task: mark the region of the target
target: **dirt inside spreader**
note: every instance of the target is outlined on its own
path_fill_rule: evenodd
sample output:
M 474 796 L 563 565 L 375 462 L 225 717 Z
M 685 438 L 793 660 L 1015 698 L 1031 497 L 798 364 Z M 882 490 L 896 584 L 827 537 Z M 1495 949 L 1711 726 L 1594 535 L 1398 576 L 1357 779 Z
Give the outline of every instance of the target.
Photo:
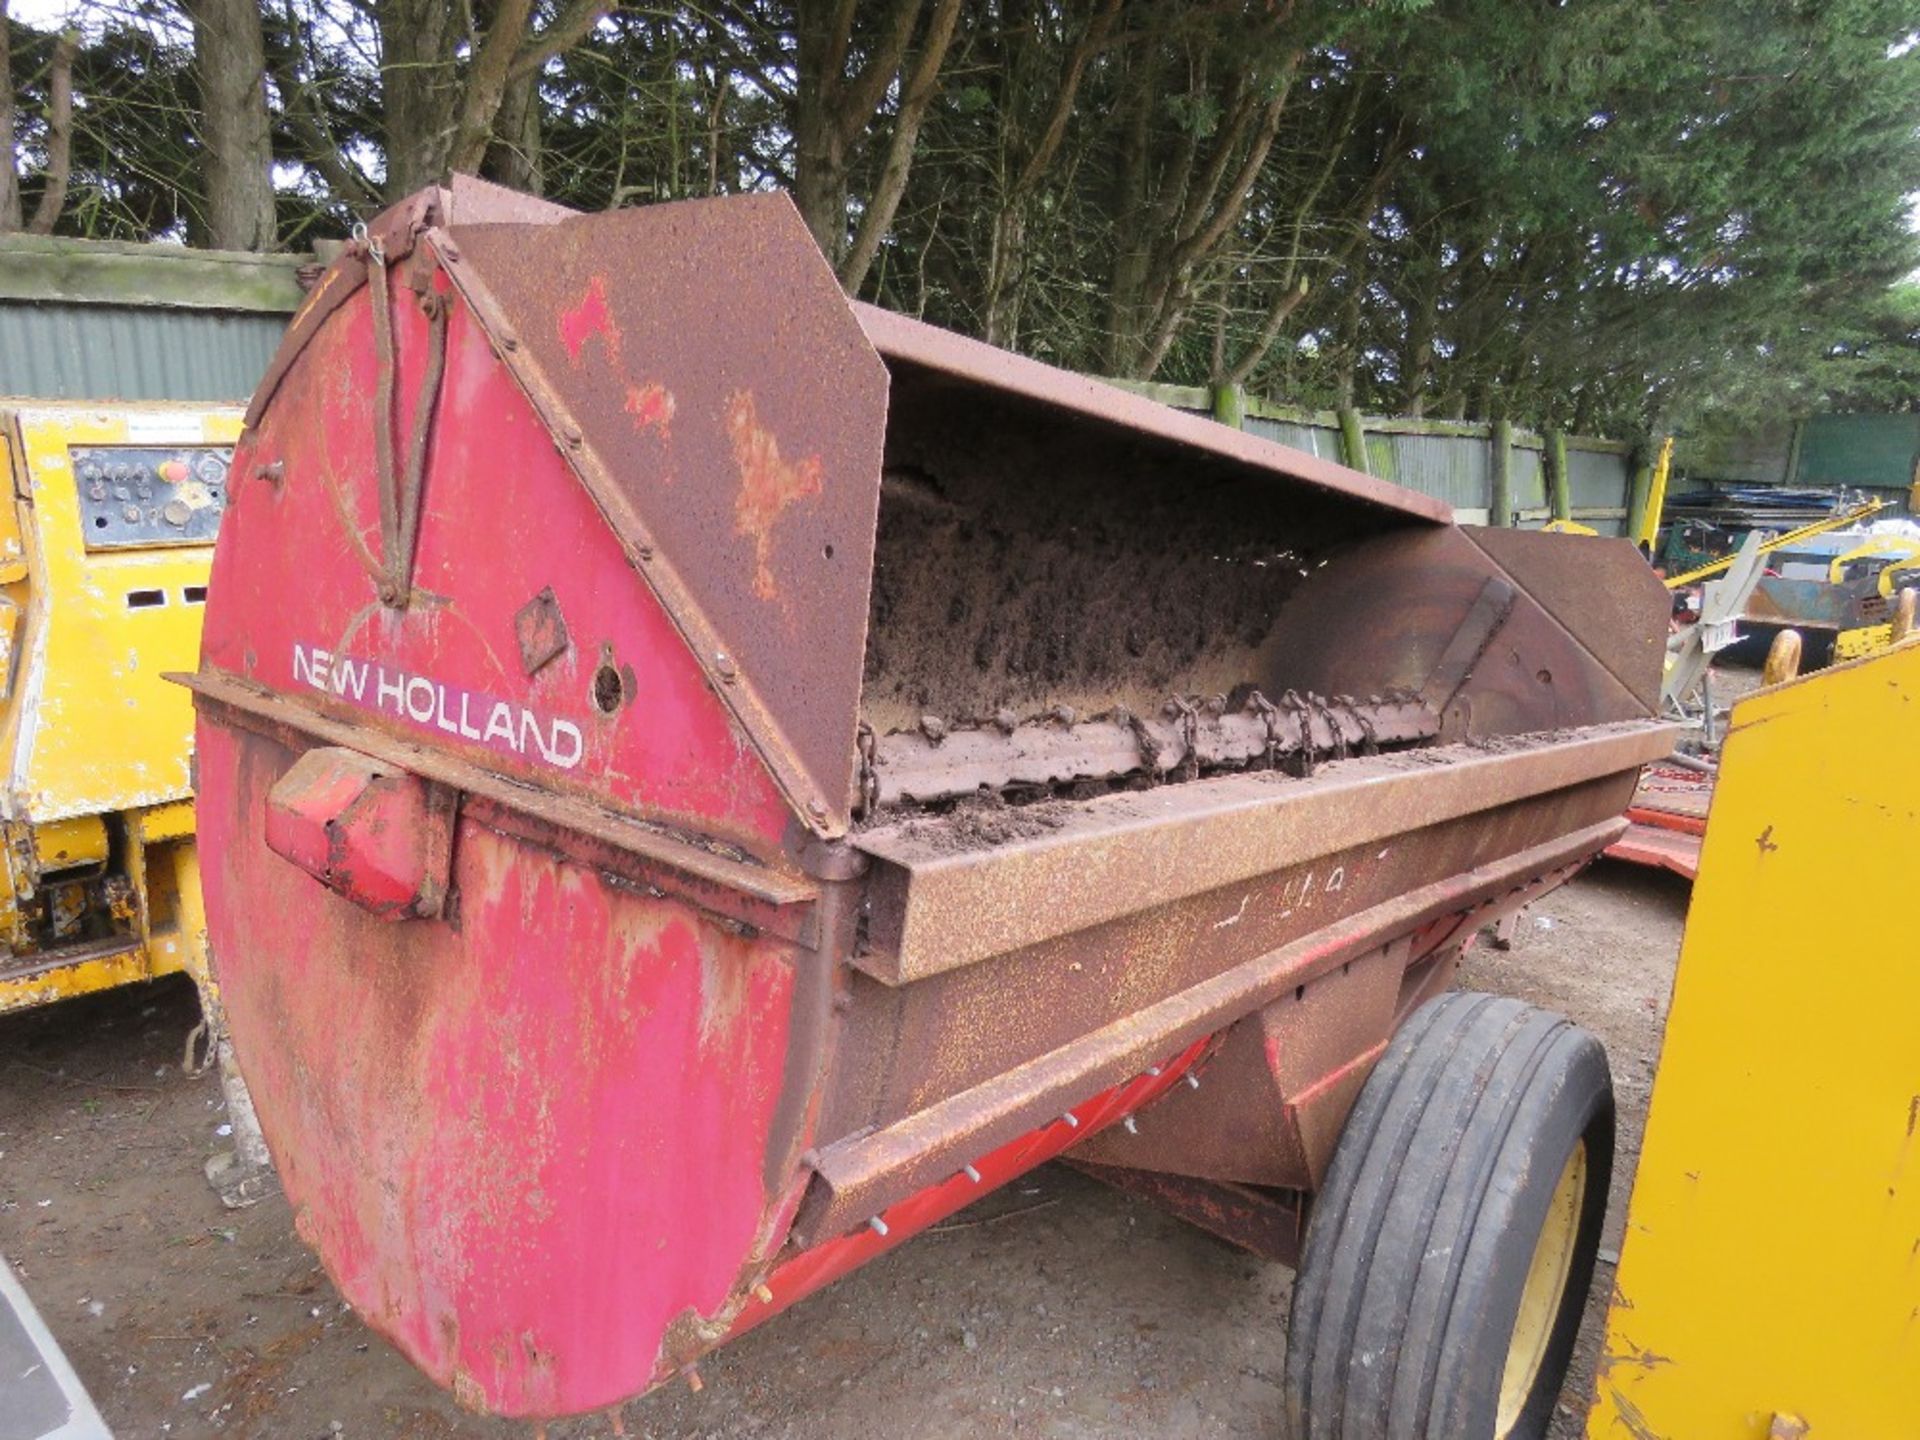
M 928 714 L 957 725 L 1067 705 L 1085 717 L 1122 707 L 1150 715 L 1172 694 L 1226 695 L 1242 687 L 1283 688 L 1271 657 L 1261 655 L 1277 615 L 1295 588 L 1343 540 L 1380 526 L 1380 520 L 1281 479 L 1190 458 L 1174 473 L 1121 432 L 1062 426 L 1055 414 L 973 396 L 961 407 L 936 384 L 896 374 L 879 517 L 864 682 L 863 717 L 879 733 L 914 727 Z

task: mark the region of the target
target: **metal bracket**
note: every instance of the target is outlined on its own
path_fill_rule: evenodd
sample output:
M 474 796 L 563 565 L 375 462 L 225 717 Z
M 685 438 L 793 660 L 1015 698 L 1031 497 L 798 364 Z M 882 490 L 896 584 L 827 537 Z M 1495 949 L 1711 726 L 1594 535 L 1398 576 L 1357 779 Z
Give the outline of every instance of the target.
M 1479 594 L 1448 643 L 1422 688 L 1419 696 L 1438 714 L 1442 714 L 1466 682 L 1494 636 L 1511 614 L 1517 593 L 1512 585 L 1498 576 L 1487 578 Z

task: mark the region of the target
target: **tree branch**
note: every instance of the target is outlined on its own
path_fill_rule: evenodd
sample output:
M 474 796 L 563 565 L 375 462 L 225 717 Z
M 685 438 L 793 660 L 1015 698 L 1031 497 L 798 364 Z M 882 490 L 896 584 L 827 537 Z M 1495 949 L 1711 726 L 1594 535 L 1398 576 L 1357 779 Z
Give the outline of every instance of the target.
M 859 292 L 883 238 L 891 226 L 907 182 L 918 134 L 926 111 L 938 88 L 938 78 L 959 14 L 960 0 L 938 0 L 920 55 L 903 86 L 892 137 L 879 181 L 863 214 L 852 245 L 840 269 L 841 284 L 850 294 Z
M 582 41 L 616 7 L 608 0 L 572 0 L 542 32 L 529 38 L 509 66 L 507 80 L 512 82 L 542 68 L 552 59 Z
M 1089 20 L 1088 25 L 1064 61 L 1051 112 L 1039 140 L 1010 188 L 1010 195 L 1019 196 L 1030 190 L 1047 171 L 1064 138 L 1088 62 L 1105 46 L 1121 7 L 1122 0 L 1102 0 L 1101 7 Z
M 78 47 L 79 33 L 70 29 L 62 32 L 56 40 L 51 65 L 46 121 L 48 129 L 47 158 L 44 187 L 27 228 L 31 234 L 50 235 L 65 204 L 71 172 L 73 121 L 72 71 Z
M 844 90 L 832 112 L 844 143 L 850 144 L 872 119 L 904 63 L 918 17 L 921 0 L 896 0 L 894 10 L 883 41 L 857 75 L 844 82 Z M 827 73 L 838 82 L 844 65 L 846 33 L 836 33 L 837 47 L 829 54 L 837 54 L 843 62 Z M 846 0 L 845 9 L 852 10 L 854 0 Z
M 447 157 L 448 170 L 472 172 L 479 169 L 503 98 L 508 77 L 530 15 L 532 0 L 498 0 L 484 38 L 474 45 L 474 58 L 455 120 L 453 138 Z

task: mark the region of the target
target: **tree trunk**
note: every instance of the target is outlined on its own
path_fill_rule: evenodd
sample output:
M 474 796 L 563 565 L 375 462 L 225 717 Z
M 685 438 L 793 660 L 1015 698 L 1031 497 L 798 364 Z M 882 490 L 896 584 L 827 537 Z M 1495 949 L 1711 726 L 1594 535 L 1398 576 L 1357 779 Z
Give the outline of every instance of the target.
M 1036 190 L 1059 154 L 1090 61 L 1110 43 L 1122 0 L 1100 0 L 1077 39 L 1064 56 L 1057 75 L 1041 79 L 1052 91 L 1044 124 L 1032 142 L 1021 132 L 1016 118 L 1022 106 L 1027 54 L 1039 46 L 1037 14 L 1021 17 L 1018 43 L 1005 65 L 1005 82 L 1001 96 L 1003 169 L 1012 175 L 1004 184 L 992 225 L 980 309 L 986 342 L 1008 348 L 1017 344 L 1030 212 Z
M 911 150 L 960 8 L 950 0 L 936 0 L 919 61 L 911 73 L 904 67 L 922 8 L 921 0 L 894 0 L 868 34 L 868 53 L 858 69 L 848 74 L 858 0 L 797 0 L 796 11 L 796 92 L 790 118 L 795 157 L 793 200 L 835 271 L 860 280 L 897 206 L 912 158 Z M 857 144 L 888 95 L 897 86 L 899 106 L 893 144 L 867 208 L 860 237 L 848 236 L 850 171 Z
M 47 160 L 43 189 L 27 227 L 31 234 L 51 235 L 64 206 L 71 174 L 72 120 L 72 73 L 78 47 L 78 31 L 66 30 L 56 40 L 51 65 L 46 121 L 48 129 Z
M 190 0 L 195 36 L 195 69 L 201 100 L 201 135 L 205 146 L 208 204 L 206 223 L 208 243 L 220 249 L 263 251 L 274 248 L 277 230 L 271 168 L 272 150 L 265 86 L 265 55 L 261 11 L 255 0 Z
M 906 186 L 920 127 L 937 89 L 939 73 L 949 47 L 960 10 L 960 0 L 937 0 L 922 46 L 910 72 L 902 77 L 894 127 L 880 177 L 866 204 L 857 233 L 839 271 L 841 283 L 851 295 L 858 292 L 891 225 Z
M 1120 120 L 1120 154 L 1111 217 L 1117 239 L 1109 282 L 1105 372 L 1118 378 L 1132 373 L 1137 347 L 1139 297 L 1145 281 L 1149 257 L 1147 211 L 1151 119 L 1159 91 L 1160 63 L 1159 47 L 1154 43 L 1141 56 L 1137 65 L 1129 67 L 1132 105 Z
M 545 192 L 542 159 L 541 111 L 538 101 L 539 73 L 532 72 L 508 84 L 502 97 L 492 139 L 480 173 L 501 184 L 536 196 Z
M 455 7 L 440 0 L 379 0 L 376 15 L 380 37 L 386 161 L 385 198 L 392 202 L 444 178 L 453 137 L 458 90 L 454 72 L 455 49 L 458 39 Z
M 8 0 L 0 0 L 0 234 L 20 230 L 22 223 L 21 200 L 15 158 L 14 98 L 11 75 L 10 32 L 8 17 Z
M 461 92 L 449 148 L 447 169 L 476 172 L 485 158 L 508 84 L 509 74 L 531 15 L 531 0 L 496 0 L 486 18 L 485 36 L 475 36 L 469 72 Z
M 841 75 L 850 41 L 854 10 L 851 0 L 829 4 L 829 0 L 799 0 L 797 7 L 797 82 L 793 116 L 795 162 L 793 199 L 814 238 L 836 271 L 847 249 L 848 149 L 842 118 L 837 112 L 841 94 Z

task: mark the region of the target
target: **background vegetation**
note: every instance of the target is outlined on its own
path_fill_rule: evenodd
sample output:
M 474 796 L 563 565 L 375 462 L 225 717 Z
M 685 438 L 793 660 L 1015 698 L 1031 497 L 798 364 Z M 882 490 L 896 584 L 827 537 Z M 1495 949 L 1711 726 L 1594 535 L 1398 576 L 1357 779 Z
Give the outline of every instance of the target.
M 685 5 L 535 0 L 109 0 L 0 24 L 0 227 L 253 249 L 305 246 L 448 172 L 467 169 L 589 209 L 779 187 L 790 192 L 850 292 L 1075 369 L 1191 383 L 1233 383 L 1293 403 L 1549 425 L 1616 435 L 1822 409 L 1913 409 L 1920 389 L 1920 252 L 1912 217 L 1920 181 L 1920 61 L 1912 0 L 711 0 Z

